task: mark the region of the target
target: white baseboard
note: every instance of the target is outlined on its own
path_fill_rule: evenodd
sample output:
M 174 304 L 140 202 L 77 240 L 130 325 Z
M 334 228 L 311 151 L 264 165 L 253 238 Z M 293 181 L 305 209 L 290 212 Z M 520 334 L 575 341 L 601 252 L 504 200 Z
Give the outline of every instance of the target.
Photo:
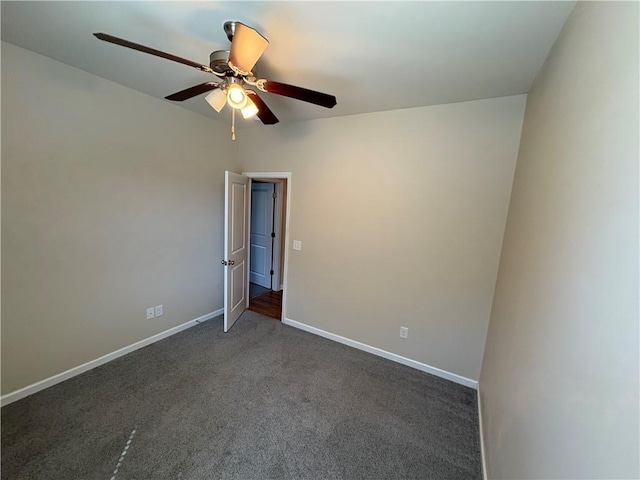
M 480 390 L 478 387 L 477 392 L 477 401 L 479 421 L 480 449 L 481 447 L 481 458 L 483 478 L 484 480 L 488 480 L 486 465 L 486 459 L 484 441 L 483 427 L 482 414 L 481 399 L 480 394 Z
M 329 332 L 305 324 L 285 317 L 282 322 L 285 324 L 297 328 L 358 349 L 387 359 L 454 382 L 472 388 L 477 389 L 477 381 L 452 373 L 443 370 L 375 347 Z
M 4 406 L 30 395 L 52 386 L 97 367 L 122 356 L 161 340 L 196 325 L 196 324 L 213 318 L 223 313 L 223 308 L 202 316 L 152 336 L 83 364 L 5 395 L 0 397 L 0 405 Z

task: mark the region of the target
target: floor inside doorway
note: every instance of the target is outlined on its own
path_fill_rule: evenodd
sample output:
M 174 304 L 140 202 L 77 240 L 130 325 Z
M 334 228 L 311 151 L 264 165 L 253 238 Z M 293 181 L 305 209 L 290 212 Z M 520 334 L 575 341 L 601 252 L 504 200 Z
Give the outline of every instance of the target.
M 266 316 L 279 320 L 281 320 L 282 306 L 282 291 L 277 292 L 250 282 L 250 297 L 249 310 L 251 310 Z
M 252 299 L 259 296 L 269 292 L 272 290 L 270 288 L 266 288 L 262 286 L 252 282 L 251 281 L 249 291 L 249 295 L 250 299 Z

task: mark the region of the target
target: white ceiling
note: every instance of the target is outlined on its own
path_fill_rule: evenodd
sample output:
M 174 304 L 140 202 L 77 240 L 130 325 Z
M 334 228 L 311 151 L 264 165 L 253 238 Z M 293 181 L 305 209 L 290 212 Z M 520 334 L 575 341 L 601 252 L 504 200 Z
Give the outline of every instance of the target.
M 271 94 L 262 94 L 263 98 L 281 121 L 286 122 L 496 97 L 527 92 L 575 2 L 185 2 L 1 2 L 1 38 L 5 41 L 159 98 L 216 77 L 186 66 L 101 41 L 91 35 L 95 32 L 103 32 L 206 64 L 212 50 L 228 49 L 229 43 L 221 27 L 226 20 L 238 20 L 259 30 L 271 43 L 254 70 L 258 76 L 336 95 L 338 104 L 331 110 Z M 184 107 L 215 119 L 227 120 L 226 116 L 219 116 L 200 96 L 182 103 Z

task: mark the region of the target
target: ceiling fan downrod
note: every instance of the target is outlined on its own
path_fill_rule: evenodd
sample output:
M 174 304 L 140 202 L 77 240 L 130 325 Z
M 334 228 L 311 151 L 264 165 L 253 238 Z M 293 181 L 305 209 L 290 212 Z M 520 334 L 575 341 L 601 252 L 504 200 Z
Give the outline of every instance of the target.
M 234 34 L 235 34 L 236 22 L 234 21 L 228 21 L 224 23 L 223 28 L 226 35 L 229 41 L 232 42 Z

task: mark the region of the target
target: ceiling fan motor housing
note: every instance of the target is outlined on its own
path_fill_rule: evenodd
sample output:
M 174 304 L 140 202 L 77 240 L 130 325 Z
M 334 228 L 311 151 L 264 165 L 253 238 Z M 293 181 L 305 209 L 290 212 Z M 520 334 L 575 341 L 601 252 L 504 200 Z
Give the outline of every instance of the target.
M 219 51 L 215 51 L 210 54 L 210 64 L 211 69 L 215 72 L 219 74 L 227 75 L 229 74 L 233 75 L 233 70 L 229 67 L 228 63 L 230 51 L 226 50 L 221 50 Z

